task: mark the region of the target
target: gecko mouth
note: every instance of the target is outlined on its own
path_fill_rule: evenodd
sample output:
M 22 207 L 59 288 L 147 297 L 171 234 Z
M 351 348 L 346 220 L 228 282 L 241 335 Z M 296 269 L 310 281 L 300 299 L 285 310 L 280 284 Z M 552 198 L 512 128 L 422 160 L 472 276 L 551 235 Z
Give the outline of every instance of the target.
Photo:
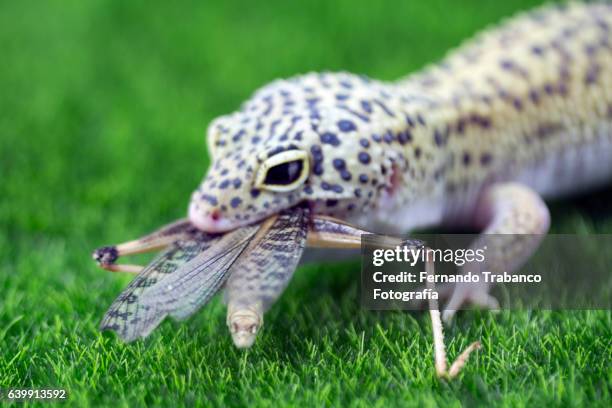
M 216 233 L 229 231 L 238 227 L 235 223 L 233 223 L 228 219 L 223 217 L 219 212 L 214 210 L 209 214 L 205 214 L 198 210 L 195 205 L 190 205 L 188 217 L 191 222 L 199 229 L 206 232 Z
M 188 217 L 190 222 L 200 230 L 204 232 L 215 233 L 221 233 L 228 232 L 243 226 L 253 224 L 259 223 L 275 213 L 282 211 L 282 209 L 279 210 L 266 215 L 261 215 L 256 218 L 251 218 L 250 220 L 241 222 L 239 221 L 234 221 L 226 217 L 219 211 L 213 209 L 210 213 L 203 212 L 196 205 L 192 204 L 189 206 Z M 300 207 L 307 207 L 310 211 L 314 211 L 314 204 L 309 201 L 302 201 L 289 208 Z

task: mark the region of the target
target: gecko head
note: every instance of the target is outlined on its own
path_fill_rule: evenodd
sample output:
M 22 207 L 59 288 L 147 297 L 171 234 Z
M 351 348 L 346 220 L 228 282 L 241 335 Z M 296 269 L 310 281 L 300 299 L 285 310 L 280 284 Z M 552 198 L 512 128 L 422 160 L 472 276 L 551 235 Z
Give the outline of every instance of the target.
M 334 106 L 321 105 L 314 108 L 312 100 L 324 97 L 306 89 L 319 89 L 310 75 L 294 80 L 278 81 L 262 89 L 237 112 L 217 119 L 210 124 L 207 137 L 208 145 L 213 161 L 203 181 L 192 195 L 189 207 L 189 218 L 199 229 L 209 232 L 223 232 L 264 219 L 280 211 L 306 201 L 315 212 L 340 217 L 352 212 L 365 213 L 374 202 L 383 180 L 379 177 L 383 151 L 380 145 L 370 141 L 369 129 L 349 113 Z

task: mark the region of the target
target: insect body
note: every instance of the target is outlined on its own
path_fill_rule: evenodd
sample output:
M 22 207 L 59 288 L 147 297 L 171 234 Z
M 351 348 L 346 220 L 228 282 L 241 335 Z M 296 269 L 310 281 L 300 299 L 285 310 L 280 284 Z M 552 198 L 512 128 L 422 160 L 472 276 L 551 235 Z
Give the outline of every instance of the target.
M 522 15 L 481 34 L 449 55 L 443 62 L 396 82 L 388 83 L 346 73 L 314 73 L 274 82 L 256 92 L 237 112 L 217 119 L 209 126 L 207 139 L 213 162 L 189 205 L 189 219 L 141 240 L 96 252 L 96 258 L 109 269 L 138 269 L 113 264 L 114 256 L 171 244 L 163 255 L 145 269 L 104 318 L 103 327 L 117 330 L 127 340 L 147 334 L 166 314 L 185 318 L 204 303 L 226 280 L 229 309 L 228 323 L 238 345 L 249 346 L 263 318 L 263 312 L 283 290 L 305 245 L 356 246 L 362 230 L 398 234 L 429 225 L 460 225 L 480 228 L 484 234 L 508 234 L 508 239 L 497 240 L 498 249 L 511 248 L 513 259 L 505 259 L 506 251 L 491 249 L 489 261 L 513 271 L 534 251 L 549 225 L 549 214 L 543 198 L 575 192 L 611 180 L 612 171 L 612 5 L 595 3 L 545 7 Z M 448 318 L 465 303 L 496 307 L 486 288 L 458 287 L 453 291 L 444 316 Z M 512 239 L 510 234 L 527 234 L 524 239 Z

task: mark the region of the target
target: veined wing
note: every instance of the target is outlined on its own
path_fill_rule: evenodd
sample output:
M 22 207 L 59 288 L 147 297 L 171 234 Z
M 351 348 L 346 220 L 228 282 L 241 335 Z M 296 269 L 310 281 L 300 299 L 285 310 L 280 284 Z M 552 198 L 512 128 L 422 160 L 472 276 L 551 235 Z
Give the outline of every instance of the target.
M 141 305 L 147 308 L 148 316 L 139 323 L 139 329 L 145 336 L 168 314 L 178 319 L 187 318 L 210 300 L 223 284 L 228 276 L 227 272 L 237 259 L 245 250 L 262 224 L 257 224 L 243 227 L 225 234 L 205 253 L 201 254 L 182 266 L 173 274 L 146 291 L 141 298 Z
M 245 252 L 231 269 L 229 279 L 227 283 L 227 300 L 232 308 L 243 306 L 253 305 L 259 302 L 265 310 L 278 298 L 289 282 L 296 268 L 305 247 L 310 217 L 310 210 L 302 207 L 294 207 L 280 213 L 266 231 L 258 233 L 258 237 Z
M 149 308 L 141 304 L 141 298 L 144 292 L 169 276 L 183 265 L 208 249 L 223 236 L 203 233 L 193 234 L 191 239 L 176 242 L 154 259 L 137 277 L 133 279 L 127 287 L 112 304 L 100 323 L 100 330 L 113 330 L 125 341 L 130 342 L 143 334 L 136 329 L 145 315 L 149 315 Z

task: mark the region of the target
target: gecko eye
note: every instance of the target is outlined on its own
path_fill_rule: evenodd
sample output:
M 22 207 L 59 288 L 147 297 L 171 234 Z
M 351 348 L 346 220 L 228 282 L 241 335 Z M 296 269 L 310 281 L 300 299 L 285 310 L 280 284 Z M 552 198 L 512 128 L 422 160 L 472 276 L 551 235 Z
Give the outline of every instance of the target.
M 285 192 L 293 190 L 302 184 L 308 176 L 309 172 L 309 164 L 306 152 L 298 150 L 287 150 L 270 157 L 259 166 L 255 183 L 255 187 L 271 191 L 280 192 Z

